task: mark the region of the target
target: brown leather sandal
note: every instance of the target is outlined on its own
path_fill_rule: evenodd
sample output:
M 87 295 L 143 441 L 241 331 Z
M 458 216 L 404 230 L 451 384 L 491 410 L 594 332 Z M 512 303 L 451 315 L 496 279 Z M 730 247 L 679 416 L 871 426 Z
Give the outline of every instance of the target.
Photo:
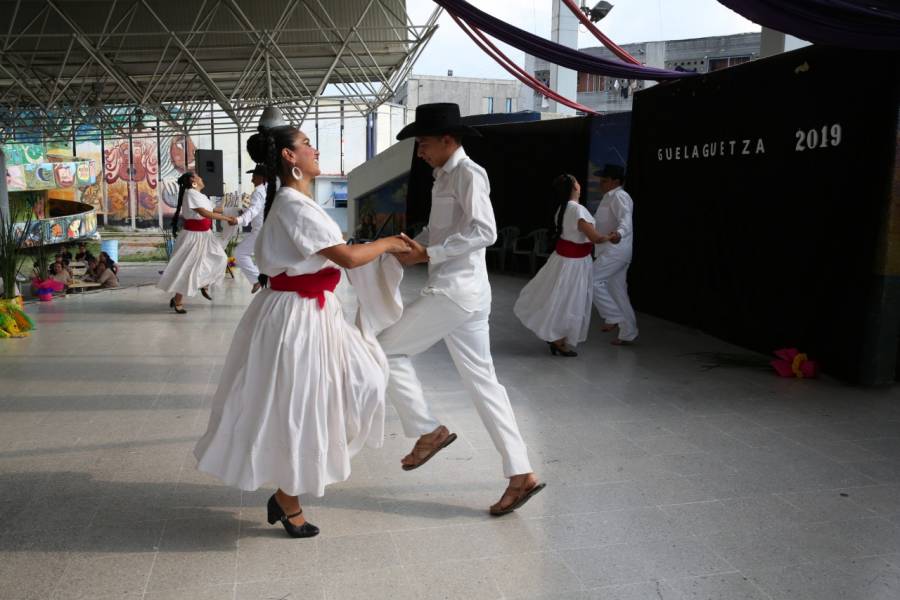
M 457 435 L 448 431 L 446 427 L 441 426 L 441 429 L 447 432 L 447 436 L 439 443 L 435 444 L 424 442 L 421 438 L 417 440 L 411 452 L 404 458 L 411 457 L 418 462 L 410 464 L 403 464 L 401 468 L 405 471 L 413 470 L 423 465 L 441 450 L 447 447 L 457 439 Z M 426 452 L 422 458 L 417 457 L 422 452 Z
M 522 506 L 536 494 L 546 487 L 546 483 L 540 482 L 527 489 L 520 487 L 508 487 L 501 498 L 500 502 L 490 507 L 490 514 L 493 516 L 502 516 L 514 511 Z M 514 498 L 512 502 L 505 507 L 501 508 L 501 504 L 504 498 L 510 493 L 514 494 Z

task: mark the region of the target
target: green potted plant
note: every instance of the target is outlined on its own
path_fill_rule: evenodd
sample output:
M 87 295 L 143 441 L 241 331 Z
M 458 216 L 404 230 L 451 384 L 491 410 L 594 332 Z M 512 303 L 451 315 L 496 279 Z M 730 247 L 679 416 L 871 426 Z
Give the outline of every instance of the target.
M 19 337 L 26 335 L 29 330 L 33 328 L 33 323 L 22 309 L 23 305 L 16 281 L 16 277 L 20 270 L 24 259 L 23 249 L 30 223 L 30 217 L 23 224 L 17 224 L 13 215 L 6 216 L 0 212 L 0 279 L 3 285 L 2 299 L 0 299 L 0 338 Z

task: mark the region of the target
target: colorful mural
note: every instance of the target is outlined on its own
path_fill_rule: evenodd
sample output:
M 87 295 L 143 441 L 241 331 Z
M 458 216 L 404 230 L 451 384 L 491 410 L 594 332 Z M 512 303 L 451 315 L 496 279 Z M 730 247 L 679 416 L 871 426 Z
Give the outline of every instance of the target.
M 40 144 L 11 144 L 4 147 L 8 166 L 6 175 L 10 191 L 19 191 L 27 189 L 48 190 L 50 198 L 82 202 L 106 215 L 106 222 L 130 226 L 133 212 L 137 227 L 158 227 L 161 222 L 171 218 L 177 203 L 177 179 L 184 171 L 195 169 L 194 154 L 199 144 L 207 143 L 206 135 L 196 138 L 182 135 L 162 137 L 158 153 L 156 136 L 133 138 L 130 148 L 128 138 L 105 139 L 102 153 L 99 139 L 76 143 L 77 159 L 73 157 L 71 142 L 49 142 L 46 147 Z M 79 135 L 89 135 L 92 131 L 79 131 Z
M 30 162 L 26 164 L 17 164 L 11 161 L 6 170 L 7 189 L 11 192 L 38 190 L 68 189 L 93 184 L 96 179 L 96 167 L 92 161 L 72 160 L 70 156 L 68 161 L 60 162 Z M 4 147 L 4 151 L 9 156 L 8 149 L 16 147 L 11 145 Z
M 80 198 L 77 194 L 75 199 L 83 203 L 88 204 L 100 211 L 104 211 L 106 207 L 103 201 L 103 187 L 102 178 L 95 175 L 95 182 L 91 185 L 86 186 L 82 188 L 78 188 L 80 194 Z M 103 168 L 100 142 L 89 141 L 78 142 L 76 149 L 78 157 L 93 160 L 97 170 Z
M 41 244 L 41 228 L 43 228 L 45 245 L 49 245 L 96 237 L 97 231 L 97 216 L 89 206 L 87 212 L 30 222 L 24 246 L 29 247 Z M 20 234 L 25 227 L 25 223 L 17 223 L 15 226 Z
M 177 179 L 186 169 L 194 169 L 194 154 L 196 147 L 193 138 L 180 135 L 162 138 L 161 152 L 157 152 L 156 138 L 133 138 L 131 152 L 134 158 L 133 175 L 136 212 L 135 216 L 138 226 L 158 226 L 160 217 L 164 219 L 171 218 L 177 203 Z M 107 141 L 104 159 L 104 178 L 106 186 L 108 218 L 113 222 L 124 222 L 131 219 L 129 196 L 129 169 L 130 165 L 129 146 L 127 138 Z

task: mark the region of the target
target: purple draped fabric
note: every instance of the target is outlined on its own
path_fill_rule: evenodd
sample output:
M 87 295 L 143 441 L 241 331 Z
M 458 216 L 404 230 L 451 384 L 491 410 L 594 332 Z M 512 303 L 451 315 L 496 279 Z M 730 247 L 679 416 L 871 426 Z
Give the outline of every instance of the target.
M 842 47 L 878 50 L 900 50 L 900 0 L 717 0 L 722 4 L 760 25 L 816 43 Z
M 463 0 L 433 0 L 439 5 L 456 16 L 495 38 L 503 41 L 529 54 L 582 73 L 589 73 L 621 78 L 644 80 L 665 80 L 682 78 L 694 75 L 694 73 L 675 71 L 631 64 L 616 60 L 606 59 L 589 55 L 545 39 L 510 25 L 474 7 Z

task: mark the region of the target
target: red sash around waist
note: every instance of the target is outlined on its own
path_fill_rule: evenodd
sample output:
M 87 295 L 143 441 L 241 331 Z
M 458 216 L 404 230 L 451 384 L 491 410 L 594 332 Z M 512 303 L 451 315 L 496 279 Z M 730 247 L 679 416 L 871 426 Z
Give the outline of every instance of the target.
M 563 239 L 559 239 L 556 244 L 555 248 L 555 252 L 561 256 L 568 258 L 582 258 L 590 255 L 594 244 L 590 242 L 581 244 L 576 243 Z
M 210 230 L 212 227 L 212 219 L 205 218 L 203 219 L 185 219 L 183 223 L 185 230 L 196 231 L 200 232 Z
M 320 310 L 325 306 L 325 291 L 334 291 L 341 278 L 341 271 L 330 266 L 315 273 L 295 276 L 289 276 L 285 273 L 269 278 L 269 288 L 275 291 L 294 292 L 305 298 L 317 299 Z

